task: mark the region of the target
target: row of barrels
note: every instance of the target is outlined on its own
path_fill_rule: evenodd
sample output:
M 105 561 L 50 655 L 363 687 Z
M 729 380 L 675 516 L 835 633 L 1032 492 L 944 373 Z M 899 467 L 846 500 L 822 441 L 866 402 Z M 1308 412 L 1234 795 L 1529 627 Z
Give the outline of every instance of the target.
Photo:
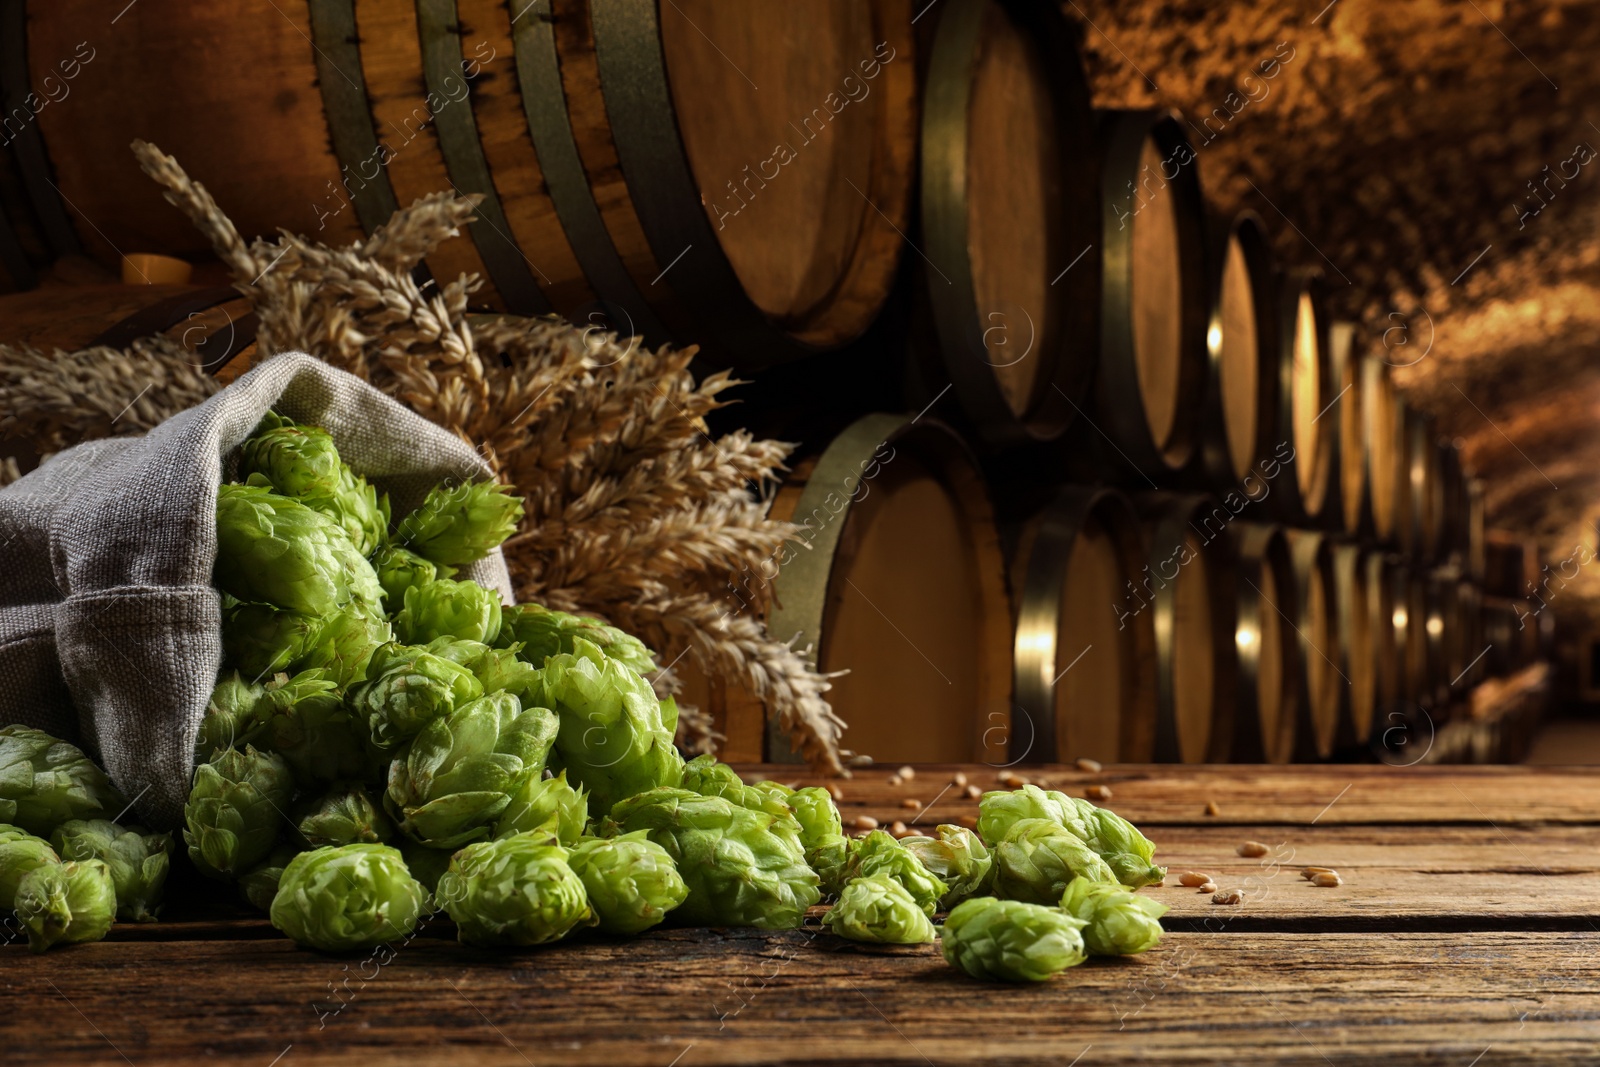
M 767 621 L 775 637 L 813 646 L 820 670 L 848 669 L 829 695 L 847 726 L 845 745 L 880 760 L 1034 762 L 1077 759 L 1198 763 L 1315 761 L 1353 756 L 1383 745 L 1393 717 L 1444 716 L 1487 676 L 1512 672 L 1544 654 L 1550 620 L 1525 601 L 1487 597 L 1457 564 L 1426 566 L 1351 538 L 1236 517 L 1215 496 L 1070 485 L 1024 522 L 997 521 L 979 468 L 957 434 L 933 420 L 886 414 L 866 416 L 797 467 L 773 503 L 773 516 L 797 523 L 796 548 L 769 576 L 775 604 Z M 776 728 L 761 736 L 759 701 L 695 681 L 688 698 L 709 707 L 739 758 L 790 756 Z

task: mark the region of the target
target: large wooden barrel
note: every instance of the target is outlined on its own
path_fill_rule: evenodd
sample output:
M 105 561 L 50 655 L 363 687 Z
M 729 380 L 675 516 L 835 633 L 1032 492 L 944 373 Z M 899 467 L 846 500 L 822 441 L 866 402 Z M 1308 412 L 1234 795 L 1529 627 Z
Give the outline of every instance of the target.
M 982 476 L 965 446 L 951 431 L 931 420 L 877 413 L 861 418 L 833 440 L 815 461 L 796 468 L 772 504 L 771 515 L 800 524 L 799 538 L 811 546 L 787 553 L 775 580 L 768 629 L 777 640 L 796 639 L 822 671 L 850 670 L 834 681 L 829 700 L 847 724 L 843 745 L 882 761 L 1004 761 L 1031 753 L 1026 724 L 1011 723 L 1012 623 L 999 538 Z M 775 722 L 768 725 L 768 756 L 780 760 L 794 758 Z
M 1381 573 L 1375 586 L 1370 561 L 1377 555 L 1355 543 L 1343 542 L 1332 546 L 1333 588 L 1337 628 L 1336 651 L 1329 654 L 1345 677 L 1339 688 L 1337 724 L 1333 744 L 1336 749 L 1350 749 L 1368 744 L 1377 709 L 1381 703 L 1383 642 L 1391 624 L 1381 622 L 1381 605 L 1373 602 L 1381 597 Z
M 1329 323 L 1318 272 L 1303 268 L 1286 274 L 1280 279 L 1280 321 L 1283 340 L 1279 364 L 1279 402 L 1276 420 L 1276 436 L 1293 447 L 1293 461 L 1274 482 L 1272 495 L 1278 515 L 1286 522 L 1299 526 L 1323 524 L 1329 508 L 1337 509 L 1338 493 L 1331 481 L 1332 458 L 1336 447 L 1338 418 L 1324 418 L 1335 394 L 1329 359 Z
M 777 362 L 857 338 L 871 321 L 893 285 L 915 182 L 917 114 L 912 0 L 726 5 L 707 0 L 557 0 L 539 10 L 505 0 L 293 0 L 247 0 L 224 9 L 169 0 L 145 0 L 116 15 L 117 26 L 86 40 L 85 27 L 107 22 L 100 4 L 68 0 L 7 7 L 24 33 L 8 43 L 27 83 L 36 84 L 77 56 L 70 96 L 41 110 L 18 145 L 28 192 L 3 204 L 8 219 L 37 218 L 56 255 L 80 248 L 113 263 L 119 249 L 192 256 L 210 253 L 199 236 L 135 167 L 127 144 L 142 137 L 172 154 L 211 191 L 247 237 L 286 228 L 336 245 L 372 231 L 400 205 L 439 191 L 484 196 L 468 234 L 442 244 L 427 264 L 439 279 L 471 271 L 487 277 L 483 298 L 496 309 L 602 317 L 628 332 L 703 342 L 713 356 L 745 367 Z
M 1340 621 L 1338 611 L 1338 593 L 1332 542 L 1321 533 L 1295 530 L 1289 532 L 1289 546 L 1294 571 L 1296 612 L 1293 636 L 1300 661 L 1301 697 L 1296 733 L 1296 759 L 1307 763 L 1328 759 L 1333 755 L 1337 742 L 1343 690 L 1349 687 L 1349 679 L 1340 663 Z
M 27 345 L 47 351 L 54 349 L 69 352 L 96 345 L 123 347 L 140 338 L 163 334 L 183 344 L 193 353 L 196 366 L 211 373 L 254 345 L 257 325 L 247 300 L 230 287 L 146 285 L 99 285 L 95 286 L 54 286 L 0 297 L 0 344 Z
M 938 15 L 923 112 L 921 213 L 927 260 L 924 274 L 946 372 L 968 420 L 987 444 L 1000 447 L 1058 436 L 1085 403 L 1095 361 L 1101 256 L 1092 111 L 1072 28 L 1055 6 L 1006 4 L 996 0 L 951 0 Z
M 1359 530 L 1384 544 L 1394 543 L 1397 524 L 1397 508 L 1400 498 L 1399 477 L 1403 445 L 1396 406 L 1397 400 L 1388 365 L 1379 358 L 1367 358 L 1361 368 L 1361 390 L 1362 449 L 1367 492 Z
M 1234 601 L 1228 594 L 1235 581 L 1233 543 L 1224 531 L 1205 532 L 1202 520 L 1214 510 L 1217 501 L 1205 495 L 1152 493 L 1133 498 L 1144 525 L 1147 561 L 1138 590 L 1154 620 L 1157 691 L 1155 761 L 1195 763 L 1225 761 L 1232 746 L 1237 671 L 1232 639 L 1236 629 Z
M 1293 566 L 1285 531 L 1277 525 L 1237 522 L 1229 529 L 1237 555 L 1235 654 L 1238 662 L 1239 684 L 1232 761 L 1286 763 L 1293 760 L 1301 687 L 1293 621 L 1298 612 Z
M 1246 211 L 1226 223 L 1215 219 L 1208 235 L 1210 314 L 1207 333 L 1207 370 L 1195 477 L 1217 494 L 1237 493 L 1258 498 L 1271 489 L 1259 485 L 1258 465 L 1272 453 L 1277 403 L 1279 327 L 1275 271 L 1268 237 L 1258 216 Z
M 1195 403 L 1205 380 L 1207 319 L 1203 211 L 1196 156 L 1174 112 L 1111 110 L 1099 113 L 1103 158 L 1101 200 L 1102 283 L 1100 356 L 1096 386 L 1098 426 L 1113 440 L 1117 455 L 1145 475 L 1159 480 L 1181 470 L 1190 460 L 1197 438 L 1200 408 Z
M 1148 762 L 1155 756 L 1157 681 L 1155 642 L 1156 610 L 1151 607 L 1143 540 L 1138 519 L 1128 499 L 1115 490 L 1068 486 L 1021 528 L 1011 569 L 1017 607 L 1014 645 L 1014 687 L 1013 734 L 1034 736 L 1031 760 L 1065 762 L 1086 757 L 1101 761 Z
M 1405 604 L 1397 598 L 1400 592 L 1396 569 L 1396 558 L 1379 549 L 1366 552 L 1361 563 L 1366 576 L 1368 618 L 1372 641 L 1372 669 L 1376 684 L 1374 719 L 1378 722 L 1404 700 L 1405 640 Z M 1375 736 L 1370 733 L 1365 740 L 1371 745 Z
M 1367 462 L 1362 382 L 1367 358 L 1358 347 L 1359 326 L 1347 321 L 1333 321 L 1329 331 L 1329 367 L 1332 395 L 1321 421 L 1331 421 L 1337 415 L 1334 446 L 1330 453 L 1330 492 L 1336 494 L 1325 510 L 1325 524 L 1334 529 L 1360 535 L 1370 510 L 1369 470 Z
M 1393 616 L 1396 643 L 1400 650 L 1401 682 L 1399 688 L 1401 700 L 1415 707 L 1431 701 L 1426 642 L 1427 600 L 1424 572 L 1410 565 L 1402 563 L 1396 565 L 1391 572 L 1395 608 Z

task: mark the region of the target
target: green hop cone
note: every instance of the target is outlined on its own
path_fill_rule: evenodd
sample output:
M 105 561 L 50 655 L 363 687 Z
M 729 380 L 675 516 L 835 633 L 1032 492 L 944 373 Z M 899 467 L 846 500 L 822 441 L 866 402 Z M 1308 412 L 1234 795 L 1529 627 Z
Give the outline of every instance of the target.
M 544 664 L 541 702 L 557 711 L 561 720 L 556 750 L 572 781 L 590 791 L 592 811 L 601 815 L 621 800 L 660 786 L 676 786 L 681 780 L 684 764 L 673 743 L 673 737 L 656 694 L 638 673 L 605 655 L 599 647 L 579 637 L 575 653 L 553 656 Z
M 431 894 L 435 893 L 440 879 L 449 866 L 454 850 L 430 848 L 401 835 L 396 841 L 409 871 L 424 887 Z
M 252 745 L 243 750 L 223 750 L 196 768 L 192 789 L 184 812 L 185 826 L 183 834 L 191 860 L 205 875 L 232 880 L 265 859 L 276 842 L 293 794 L 294 778 L 288 764 L 277 754 L 257 751 Z
M 908 837 L 901 840 L 901 845 L 915 856 L 925 869 L 947 884 L 947 890 L 940 901 L 940 908 L 949 909 L 986 889 L 994 862 L 989 850 L 976 834 L 964 827 L 950 824 L 942 824 L 937 827 L 936 837 Z
M 60 858 L 47 841 L 10 824 L 0 824 L 0 915 L 8 914 L 14 909 L 17 890 L 23 878 L 36 869 L 58 863 Z
M 196 763 L 205 762 L 217 751 L 228 748 L 241 747 L 254 740 L 262 727 L 264 716 L 264 687 L 242 679 L 235 670 L 222 676 L 213 690 L 197 734 L 195 749 Z
M 409 872 L 398 851 L 386 845 L 359 843 L 319 848 L 296 855 L 284 869 L 269 912 L 273 926 L 304 946 L 331 952 L 369 948 L 409 935 L 415 928 L 429 897 L 427 891 Z
M 502 609 L 499 594 L 469 581 L 439 579 L 432 583 L 407 589 L 404 598 L 404 607 L 394 618 L 394 628 L 399 639 L 409 644 L 424 645 L 438 638 L 444 637 L 487 643 L 493 642 L 501 629 Z
M 804 851 L 805 847 L 804 833 L 791 802 L 793 791 L 786 795 L 765 785 L 747 785 L 731 767 L 717 761 L 713 755 L 702 754 L 684 764 L 680 787 L 708 796 L 719 796 L 741 807 L 771 816 L 773 820 L 773 832 L 789 837 Z
M 307 655 L 320 625 L 319 617 L 278 608 L 268 604 L 236 602 L 224 606 L 222 628 L 225 662 L 248 679 L 259 680 L 290 669 Z
M 642 675 L 654 672 L 657 668 L 653 653 L 637 638 L 598 619 L 554 610 L 535 604 L 522 604 L 504 609 L 499 642 L 504 645 L 521 644 L 523 657 L 536 666 L 542 666 L 551 656 L 576 654 L 576 639 L 581 638 L 598 647 L 609 658 L 617 661 Z
M 568 851 L 539 833 L 524 833 L 500 840 L 476 843 L 456 853 L 439 881 L 435 898 L 457 924 L 461 942 L 481 946 L 530 946 L 558 940 L 580 926 L 592 925 L 596 922 L 583 882 L 567 863 Z
M 948 890 L 946 883 L 928 870 L 904 844 L 884 830 L 874 830 L 853 846 L 845 874 L 846 885 L 857 878 L 882 875 L 898 880 L 929 918 L 937 911 L 939 902 Z
M 173 843 L 171 835 L 150 833 L 136 827 L 124 828 L 108 820 L 72 820 L 59 826 L 52 835 L 52 844 L 62 859 L 68 861 L 99 860 L 105 863 L 112 878 L 117 904 L 117 917 L 126 921 L 153 922 L 168 874 Z
M 825 895 L 836 896 L 841 892 L 848 879 L 849 862 L 852 854 L 852 839 L 842 834 L 830 834 L 824 836 L 805 850 L 805 861 L 819 876 L 820 888 Z
M 213 576 L 215 586 L 241 601 L 267 604 L 311 616 L 324 616 L 354 598 L 376 605 L 383 595 L 375 573 L 341 528 L 321 514 L 292 499 L 256 486 L 220 485 L 217 506 L 218 549 Z
M 317 511 L 341 527 L 360 552 L 369 554 L 384 538 L 389 520 L 372 487 L 342 462 L 330 434 L 319 428 L 298 425 L 270 411 L 253 436 L 243 444 L 240 454 L 240 478 L 252 484 L 262 484 Z
M 836 935 L 855 941 L 897 944 L 916 944 L 932 942 L 938 938 L 934 926 L 920 904 L 900 882 L 887 874 L 856 878 L 845 885 L 838 901 L 824 916 L 823 921 Z
M 992 845 L 1004 840 L 1017 822 L 1026 819 L 1044 819 L 1054 822 L 1083 841 L 1088 841 L 1094 829 L 1075 800 L 1060 791 L 1047 791 L 1031 784 L 1012 791 L 992 791 L 984 793 L 980 800 L 977 830 L 982 839 Z M 1094 806 L 1085 801 L 1083 805 L 1092 811 Z
M 1086 923 L 1081 934 L 1089 954 L 1099 956 L 1135 954 L 1156 946 L 1162 934 L 1159 918 L 1169 910 L 1168 906 L 1150 897 L 1137 894 L 1122 887 L 1079 877 L 1068 884 L 1060 903 L 1062 910 Z
M 284 869 L 301 850 L 288 843 L 279 843 L 269 854 L 267 858 L 241 876 L 237 884 L 243 898 L 250 904 L 263 912 L 269 912 L 278 889 Z
M 511 792 L 511 799 L 495 823 L 494 836 L 500 839 L 520 833 L 542 830 L 554 834 L 561 845 L 571 848 L 583 835 L 587 819 L 587 792 L 569 785 L 564 770 L 553 778 L 545 779 L 539 769 L 526 768 L 518 778 Z
M 1047 819 L 1024 819 L 1012 825 L 1009 836 L 994 848 L 993 890 L 996 896 L 1011 900 L 1053 905 L 1059 901 L 1067 884 L 1079 876 L 1116 885 L 1116 876 L 1095 851 L 1057 823 Z
M 967 900 L 951 911 L 942 929 L 942 951 L 946 960 L 976 979 L 1042 982 L 1060 971 L 1082 962 L 1087 957 L 1081 931 L 1086 923 L 1056 908 L 1012 900 L 981 897 Z
M 359 601 L 352 602 L 320 619 L 304 652 L 293 664 L 296 670 L 324 669 L 341 690 L 365 679 L 371 659 L 379 648 L 393 640 L 394 635 L 390 624 L 378 607 Z
M 1094 835 L 1088 842 L 1104 859 L 1121 884 L 1133 888 L 1162 883 L 1167 870 L 1153 863 L 1155 845 L 1133 825 L 1107 809 L 1095 808 L 1093 812 Z
M 432 562 L 455 566 L 470 564 L 485 557 L 513 533 L 523 518 L 523 504 L 510 487 L 495 483 L 480 482 L 433 489 L 418 509 L 400 521 L 396 533 L 396 541 Z
M 350 693 L 350 706 L 365 721 L 371 741 L 380 750 L 391 750 L 413 737 L 431 722 L 484 695 L 482 685 L 467 667 L 415 647 L 392 644 L 379 648 L 368 667 L 368 680 Z
M 305 671 L 292 677 L 281 675 L 267 686 L 264 699 L 265 715 L 257 743 L 265 751 L 277 753 L 288 763 L 300 785 L 309 786 L 366 777 L 373 772 L 373 760 L 366 747 L 366 726 L 346 704 L 328 671 L 320 669 Z
M 751 926 L 768 929 L 795 929 L 801 924 L 807 908 L 820 900 L 819 880 L 793 838 L 772 832 L 773 817 L 738 806 L 721 797 L 706 797 L 685 789 L 661 787 L 624 799 L 614 807 L 606 824 L 609 837 L 643 830 L 669 853 L 690 891 L 674 918 L 692 926 Z
M 385 843 L 394 835 L 394 827 L 379 805 L 372 798 L 364 785 L 345 782 L 318 796 L 311 797 L 298 803 L 292 813 L 298 834 L 308 848 L 360 843 Z
M 428 651 L 466 667 L 477 677 L 485 693 L 509 691 L 525 701 L 535 696 L 541 680 L 540 670 L 519 657 L 516 648 L 495 648 L 481 642 L 444 637 L 431 641 L 426 647 Z
M 567 863 L 582 881 L 602 932 L 619 935 L 636 935 L 658 924 L 685 900 L 689 890 L 665 849 L 648 839 L 646 832 L 639 831 L 612 838 L 584 838 L 571 848 Z
M 75 746 L 31 727 L 12 725 L 0 729 L 0 822 L 8 823 L 36 836 L 47 837 L 56 826 L 69 820 L 93 818 L 120 812 L 128 805 L 99 767 Z
M 370 559 L 384 594 L 384 602 L 393 612 L 403 606 L 406 590 L 426 585 L 441 577 L 438 565 L 399 545 L 390 543 L 380 546 Z
M 455 847 L 489 836 L 497 818 L 508 807 L 515 783 L 525 771 L 541 772 L 557 732 L 556 714 L 543 707 L 525 707 L 510 693 L 494 693 L 468 703 L 425 727 L 402 757 L 391 763 L 387 797 L 403 831 L 420 842 L 438 848 Z
M 43 953 L 54 945 L 98 941 L 105 937 L 116 917 L 117 901 L 110 869 L 102 861 L 91 859 L 42 866 L 23 876 L 16 893 L 15 912 L 26 930 L 32 951 Z

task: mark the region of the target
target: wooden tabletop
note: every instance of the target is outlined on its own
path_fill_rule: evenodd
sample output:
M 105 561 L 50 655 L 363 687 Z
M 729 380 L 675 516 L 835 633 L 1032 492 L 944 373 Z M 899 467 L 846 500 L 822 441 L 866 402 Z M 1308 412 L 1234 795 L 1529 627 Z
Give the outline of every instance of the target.
M 935 946 L 888 948 L 841 942 L 810 921 L 802 931 L 665 929 L 625 942 L 589 937 L 533 951 L 487 952 L 455 945 L 449 924 L 435 921 L 391 952 L 338 959 L 298 949 L 261 921 L 176 901 L 193 921 L 115 927 L 110 941 L 33 956 L 15 946 L 0 948 L 0 1040 L 7 1063 L 250 1064 L 605 1064 L 609 1067 L 827 1063 L 1272 1064 L 1436 1063 L 1472 1067 L 1528 1062 L 1589 1063 L 1600 1056 L 1600 777 L 1585 770 L 1331 765 L 1293 768 L 1116 766 L 1091 775 L 1064 768 L 1016 768 L 1032 782 L 1078 794 L 1093 783 L 1111 787 L 1110 807 L 1141 825 L 1172 872 L 1165 887 L 1144 890 L 1171 905 L 1161 946 L 1134 959 L 1092 960 L 1039 987 L 974 983 L 945 964 Z M 898 786 L 879 768 L 842 783 L 844 815 L 932 824 L 976 815 L 976 803 L 948 785 L 958 769 L 980 788 L 996 788 L 996 767 L 926 767 Z M 1244 893 L 1244 904 L 1226 907 L 1175 883 L 1177 873 L 1192 868 Z M 1338 868 L 1345 885 L 1318 889 L 1298 876 L 1307 864 Z M 741 768 L 748 776 L 809 783 L 786 768 Z M 1247 839 L 1269 846 L 1268 856 L 1244 860 L 1235 851 Z

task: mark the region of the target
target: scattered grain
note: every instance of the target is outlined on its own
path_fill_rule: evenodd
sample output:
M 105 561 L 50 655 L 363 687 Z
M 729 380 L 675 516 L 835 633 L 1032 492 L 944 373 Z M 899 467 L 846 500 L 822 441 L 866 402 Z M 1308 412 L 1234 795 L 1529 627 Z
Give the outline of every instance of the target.
M 1205 884 L 1210 881 L 1210 876 L 1203 873 L 1192 871 L 1188 871 L 1179 875 L 1179 884 L 1186 887 L 1197 887 Z
M 902 800 L 900 806 L 905 809 L 913 811 L 920 811 L 923 806 L 922 802 L 915 798 L 906 797 Z
M 1215 883 L 1209 880 L 1196 887 L 1199 894 L 1213 894 L 1217 892 L 1217 887 Z
M 904 822 L 897 820 L 889 826 L 889 831 L 892 836 L 898 839 L 907 836 L 908 828 Z
M 1088 773 L 1100 773 L 1103 769 L 1102 764 L 1098 761 L 1087 758 L 1080 758 L 1075 761 L 1075 765 L 1078 770 Z
M 981 798 L 982 794 L 982 790 L 977 785 L 968 785 L 964 791 L 965 798 L 976 800 Z
M 1085 796 L 1089 799 L 1095 801 L 1109 801 L 1113 795 L 1110 786 L 1100 785 L 1090 785 L 1085 790 Z
M 1236 905 L 1242 903 L 1243 897 L 1239 890 L 1235 889 L 1221 890 L 1214 893 L 1212 897 L 1213 904 L 1230 905 Z
M 1220 816 L 1221 810 L 1215 801 L 1208 800 L 1205 809 L 1205 815 L 1210 816 Z
M 1302 869 L 1301 876 L 1308 880 L 1313 879 L 1316 875 L 1324 873 L 1337 873 L 1331 868 L 1316 866 L 1309 866 Z
M 955 818 L 955 823 L 970 830 L 977 830 L 977 820 L 976 816 L 968 815 L 962 815 Z
M 859 768 L 871 767 L 874 761 L 871 756 L 863 754 L 851 756 L 848 762 L 850 767 Z
M 1328 871 L 1317 873 L 1311 880 L 1313 885 L 1320 887 L 1334 887 L 1342 884 L 1342 879 L 1336 871 Z
M 963 789 L 968 785 L 968 777 L 962 772 L 958 772 L 951 778 L 951 785 L 956 788 Z
M 844 799 L 844 794 L 842 789 L 836 784 L 830 783 L 826 786 L 827 791 L 832 799 L 837 803 Z
M 900 775 L 896 773 L 889 776 L 886 783 L 891 786 L 897 786 L 901 785 L 903 780 Z
M 910 765 L 902 765 L 897 773 L 904 781 L 909 781 L 915 778 L 916 774 L 915 768 Z
M 869 831 L 875 829 L 879 826 L 879 822 L 873 817 L 869 815 L 862 815 L 854 817 L 849 824 L 852 829 Z
M 1018 789 L 1028 784 L 1027 779 L 1013 772 L 1008 771 L 1001 774 L 998 778 L 1000 783 L 1012 789 Z
M 1254 841 L 1247 841 L 1237 846 L 1237 854 L 1243 857 L 1256 858 L 1267 855 L 1270 850 L 1267 845 Z

